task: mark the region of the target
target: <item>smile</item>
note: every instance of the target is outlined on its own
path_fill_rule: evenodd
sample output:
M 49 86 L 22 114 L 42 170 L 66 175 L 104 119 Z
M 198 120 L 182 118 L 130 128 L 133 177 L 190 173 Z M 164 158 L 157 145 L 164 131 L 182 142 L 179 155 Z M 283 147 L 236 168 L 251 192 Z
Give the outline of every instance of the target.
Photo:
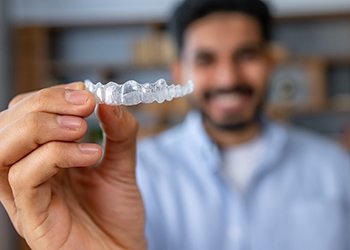
M 215 109 L 231 111 L 235 111 L 243 109 L 247 104 L 251 98 L 250 97 L 250 96 L 234 93 L 224 93 L 220 94 L 212 95 L 209 99 L 210 104 L 214 106 L 216 108 Z

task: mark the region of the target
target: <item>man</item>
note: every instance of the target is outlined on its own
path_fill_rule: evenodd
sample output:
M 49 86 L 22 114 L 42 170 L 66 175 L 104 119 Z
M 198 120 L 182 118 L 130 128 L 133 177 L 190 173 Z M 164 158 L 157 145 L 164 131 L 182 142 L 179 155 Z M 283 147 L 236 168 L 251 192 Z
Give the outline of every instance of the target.
M 268 50 L 271 18 L 268 10 L 263 2 L 256 0 L 235 1 L 221 0 L 184 1 L 176 10 L 171 23 L 178 49 L 179 59 L 173 70 L 176 80 L 183 83 L 190 79 L 195 83 L 193 99 L 197 111 L 191 112 L 183 124 L 160 135 L 142 142 L 139 146 L 138 163 L 138 178 L 146 210 L 147 239 L 150 249 L 270 249 L 306 249 L 350 249 L 350 159 L 343 151 L 326 140 L 293 128 L 284 127 L 267 120 L 262 113 L 272 65 Z
M 144 212 L 135 177 L 135 137 L 137 126 L 132 117 L 122 109 L 99 105 L 99 117 L 106 136 L 104 152 L 101 162 L 101 149 L 98 145 L 76 143 L 86 131 L 85 117 L 93 111 L 95 104 L 93 97 L 81 88 L 81 83 L 54 87 L 16 97 L 0 117 L 0 198 L 17 230 L 33 249 L 145 249 L 147 242 L 150 249 L 348 249 L 350 160 L 341 149 L 315 136 L 271 123 L 262 116 L 261 110 L 266 92 L 271 63 L 268 56 L 267 43 L 269 36 L 269 12 L 262 2 L 255 0 L 217 2 L 200 0 L 196 2 L 185 1 L 176 11 L 174 28 L 179 35 L 179 63 L 173 67 L 176 80 L 192 79 L 196 84 L 193 102 L 199 111 L 191 113 L 185 123 L 159 136 L 141 143 L 138 152 L 138 180 L 146 210 L 146 239 L 143 233 Z M 189 17 L 180 14 L 191 13 Z

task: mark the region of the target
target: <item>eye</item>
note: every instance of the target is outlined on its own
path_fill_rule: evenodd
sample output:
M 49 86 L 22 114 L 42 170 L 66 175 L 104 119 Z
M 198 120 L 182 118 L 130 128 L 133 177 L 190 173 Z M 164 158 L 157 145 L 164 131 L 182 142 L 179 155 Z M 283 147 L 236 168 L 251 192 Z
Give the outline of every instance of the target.
M 234 57 L 235 60 L 238 61 L 248 61 L 253 60 L 259 58 L 262 54 L 262 53 L 261 49 L 253 47 L 249 48 L 244 48 L 238 51 Z
M 197 65 L 202 66 L 211 65 L 214 61 L 214 56 L 212 54 L 208 53 L 198 53 L 195 58 L 195 62 Z

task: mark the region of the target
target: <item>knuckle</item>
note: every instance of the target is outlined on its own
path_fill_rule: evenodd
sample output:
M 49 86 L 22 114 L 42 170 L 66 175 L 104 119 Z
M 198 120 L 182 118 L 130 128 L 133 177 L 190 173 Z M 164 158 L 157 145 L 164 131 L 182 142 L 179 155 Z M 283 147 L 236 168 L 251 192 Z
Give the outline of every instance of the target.
M 24 183 L 21 180 L 21 172 L 17 171 L 17 169 L 15 168 L 11 168 L 8 174 L 8 180 L 9 184 L 12 189 L 15 189 L 19 187 L 21 183 Z
M 5 121 L 5 116 L 8 111 L 9 110 L 3 110 L 5 111 L 1 111 L 0 114 L 0 130 L 2 126 L 2 122 L 3 124 Z
M 44 150 L 45 152 L 51 155 L 55 155 L 61 152 L 62 149 L 61 148 L 59 143 L 55 142 L 50 142 L 45 145 Z
M 26 114 L 24 119 L 24 123 L 27 128 L 29 128 L 30 133 L 34 133 L 38 131 L 42 128 L 43 124 L 43 122 L 41 118 L 41 115 L 37 112 L 34 112 Z
M 10 100 L 9 105 L 8 103 L 8 108 L 10 108 L 15 105 L 18 101 L 19 100 L 20 100 L 22 95 L 18 95 L 16 96 Z
M 54 142 L 49 142 L 44 145 L 43 151 L 43 155 L 47 155 L 51 157 L 49 158 L 59 158 L 64 155 L 64 148 L 62 143 L 57 142 L 53 141 Z
M 70 151 L 71 147 L 65 143 L 55 142 L 50 142 L 46 144 L 45 144 L 42 153 L 41 151 L 41 155 L 47 159 L 52 164 L 56 166 L 68 165 L 71 159 Z
M 52 96 L 51 89 L 41 89 L 36 93 L 35 102 L 34 100 L 36 109 L 41 110 L 44 108 L 46 108 L 53 99 Z
M 9 102 L 7 108 L 9 108 L 14 105 L 14 104 L 16 100 L 17 96 L 13 97 Z

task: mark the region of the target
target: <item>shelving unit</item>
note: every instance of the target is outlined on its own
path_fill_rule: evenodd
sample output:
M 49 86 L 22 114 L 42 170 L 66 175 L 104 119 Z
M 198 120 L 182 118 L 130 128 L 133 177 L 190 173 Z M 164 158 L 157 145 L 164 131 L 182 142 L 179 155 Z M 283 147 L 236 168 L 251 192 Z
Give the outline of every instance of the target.
M 37 27 L 22 27 L 16 28 L 15 37 L 17 54 L 16 58 L 17 92 L 25 92 L 50 86 L 58 83 L 89 79 L 106 83 L 110 81 L 122 83 L 130 79 L 134 79 L 140 82 L 153 82 L 161 78 L 171 81 L 168 66 L 173 57 L 174 52 L 168 42 L 168 38 L 163 34 L 164 24 L 155 21 L 148 23 L 136 23 L 110 24 L 101 26 Z M 141 123 L 140 136 L 150 135 L 159 132 L 165 128 L 178 122 L 183 118 L 188 108 L 187 102 L 181 100 L 175 100 L 169 103 L 162 104 L 142 105 L 130 109 Z M 90 118 L 92 130 L 96 132 L 97 122 Z M 107 38 L 99 38 L 93 37 L 96 33 Z M 89 39 L 96 39 L 92 42 L 85 42 Z M 116 44 L 111 43 L 107 40 L 113 40 Z M 80 40 L 81 36 L 87 40 Z M 100 49 L 100 53 L 95 52 Z M 75 49 L 74 53 L 69 53 Z
M 95 23 L 39 27 L 27 26 L 15 27 L 14 46 L 17 52 L 15 57 L 16 81 L 17 92 L 31 91 L 58 83 L 81 80 L 88 78 L 94 81 L 108 82 L 112 80 L 121 83 L 129 79 L 135 79 L 141 82 L 157 80 L 161 76 L 167 80 L 171 80 L 168 68 L 169 64 L 174 56 L 174 52 L 167 38 L 164 34 L 164 22 L 160 20 L 149 20 L 145 22 L 140 21 L 116 23 Z M 316 115 L 327 115 L 334 113 L 349 117 L 350 107 L 350 15 L 336 14 L 310 17 L 280 17 L 276 19 L 275 38 L 280 47 L 279 53 L 284 52 L 270 85 L 279 87 L 271 90 L 268 110 L 272 117 L 287 122 L 295 122 L 294 118 L 303 116 L 312 117 Z M 157 132 L 181 120 L 189 107 L 183 100 L 160 105 L 139 105 L 131 111 L 139 118 L 141 125 L 140 135 L 149 135 Z M 343 34 L 349 32 L 349 39 L 340 41 L 325 40 L 330 35 Z M 346 127 L 350 120 L 339 119 L 346 124 L 337 124 Z M 335 136 L 334 131 L 327 132 L 322 129 L 327 135 Z M 321 131 L 317 127 L 313 127 L 314 131 Z M 346 43 L 349 43 L 349 50 L 346 50 Z M 339 48 L 328 48 L 335 45 Z
M 21 6 L 14 14 L 15 20 L 13 24 L 14 74 L 14 89 L 16 93 L 32 91 L 58 83 L 89 78 L 93 80 L 105 82 L 112 80 L 119 82 L 132 78 L 142 81 L 154 81 L 160 76 L 171 79 L 167 67 L 173 52 L 168 51 L 166 59 L 162 58 L 158 61 L 145 59 L 138 60 L 133 56 L 137 46 L 142 46 L 142 39 L 146 44 L 163 36 L 165 9 L 149 15 L 120 16 L 109 10 L 110 15 L 101 15 L 99 19 L 90 18 L 88 9 L 78 18 L 76 14 L 81 12 L 81 4 L 85 6 L 83 1 L 75 1 L 75 12 L 70 12 L 68 7 L 57 12 L 54 8 L 49 12 L 49 1 L 43 2 L 31 0 L 14 0 L 13 2 Z M 331 14 L 296 16 L 279 16 L 276 21 L 276 34 L 275 39 L 282 48 L 285 74 L 289 74 L 294 63 L 299 65 L 297 72 L 305 77 L 312 90 L 309 95 L 303 97 L 305 101 L 297 104 L 289 85 L 282 93 L 287 101 L 277 96 L 271 97 L 276 102 L 270 102 L 269 109 L 273 118 L 293 123 L 333 137 L 344 143 L 350 152 L 350 14 L 345 10 L 342 14 L 338 11 Z M 140 105 L 131 110 L 141 122 L 140 136 L 150 135 L 159 132 L 182 119 L 189 107 L 182 99 L 164 104 Z M 104 42 L 115 39 L 113 35 L 108 38 L 108 34 L 125 34 L 128 38 L 119 44 L 116 38 L 115 45 Z M 92 117 L 90 139 L 95 140 L 99 139 L 96 121 Z M 74 1 L 51 1 L 52 4 L 68 5 Z M 65 12 L 70 13 L 66 19 L 57 17 Z M 304 3 L 301 9 L 307 4 L 309 9 L 315 7 L 311 3 Z M 30 16 L 30 12 L 37 12 L 39 17 Z M 83 40 L 92 42 L 80 44 L 75 42 Z M 105 35 L 106 39 L 98 40 L 94 39 Z M 317 100 L 310 106 L 309 99 Z M 165 0 L 172 4 L 177 0 Z M 96 4 L 101 5 L 101 1 L 95 0 Z M 129 3 L 129 0 L 124 0 L 122 4 Z M 154 52 L 157 48 L 152 47 L 150 51 Z M 97 53 L 100 48 L 104 49 L 101 53 Z M 47 20 L 46 25 L 39 22 Z M 21 249 L 27 249 L 24 243 Z M 157 5 L 158 1 L 151 1 Z M 76 51 L 83 52 L 77 55 Z

